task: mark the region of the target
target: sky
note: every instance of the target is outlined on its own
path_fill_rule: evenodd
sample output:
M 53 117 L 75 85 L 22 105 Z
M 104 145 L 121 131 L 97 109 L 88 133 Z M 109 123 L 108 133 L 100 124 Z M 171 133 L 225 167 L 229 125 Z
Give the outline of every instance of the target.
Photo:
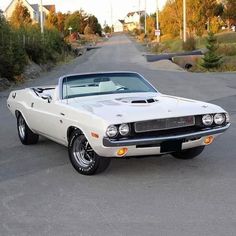
M 104 22 L 110 25 L 112 20 L 113 24 L 119 19 L 123 19 L 128 12 L 132 11 L 136 11 L 140 9 L 143 10 L 145 9 L 145 1 L 146 1 L 147 5 L 147 13 L 154 13 L 157 5 L 157 1 L 159 2 L 159 8 L 161 9 L 167 0 L 63 0 L 62 1 L 56 0 L 43 0 L 43 4 L 56 4 L 56 10 L 59 11 L 65 12 L 78 10 L 82 8 L 86 12 L 95 15 L 103 26 Z M 8 5 L 12 0 L 0 0 L 0 9 L 5 10 Z M 27 0 L 31 4 L 39 3 L 41 0 Z

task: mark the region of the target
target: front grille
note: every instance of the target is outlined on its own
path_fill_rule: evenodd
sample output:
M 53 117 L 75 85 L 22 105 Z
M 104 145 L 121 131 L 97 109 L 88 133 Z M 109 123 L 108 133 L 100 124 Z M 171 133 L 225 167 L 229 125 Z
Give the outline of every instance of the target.
M 144 121 L 134 123 L 135 132 L 138 133 L 154 131 L 157 131 L 171 129 L 187 127 L 196 125 L 195 124 L 195 120 L 194 116 L 187 116 L 183 117 L 170 118 L 154 120 Z

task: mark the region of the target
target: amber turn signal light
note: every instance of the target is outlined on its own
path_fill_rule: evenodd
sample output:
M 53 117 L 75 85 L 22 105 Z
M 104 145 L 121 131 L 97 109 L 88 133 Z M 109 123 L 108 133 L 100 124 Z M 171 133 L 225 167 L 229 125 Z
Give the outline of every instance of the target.
M 117 151 L 117 155 L 121 157 L 126 155 L 128 151 L 128 148 L 122 148 Z
M 94 138 L 97 138 L 98 140 L 99 136 L 97 133 L 93 132 L 91 132 L 91 136 Z
M 212 136 L 207 136 L 204 140 L 205 145 L 209 145 L 214 141 L 214 137 Z

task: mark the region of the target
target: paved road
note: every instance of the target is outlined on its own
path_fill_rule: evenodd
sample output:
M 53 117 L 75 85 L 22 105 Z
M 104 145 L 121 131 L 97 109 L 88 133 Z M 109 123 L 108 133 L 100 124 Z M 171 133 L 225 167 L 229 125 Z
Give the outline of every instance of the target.
M 176 160 L 170 156 L 125 160 L 113 160 L 112 165 L 105 173 L 91 177 L 87 177 L 77 174 L 69 163 L 66 148 L 42 138 L 37 145 L 26 147 L 21 145 L 17 137 L 15 120 L 6 109 L 6 98 L 8 91 L 0 94 L 0 236 L 19 235 L 129 235 L 205 236 L 236 236 L 236 230 L 236 74 L 193 74 L 186 72 L 156 70 L 154 64 L 147 63 L 141 52 L 126 36 L 119 35 L 112 38 L 100 49 L 92 51 L 82 57 L 47 74 L 42 75 L 42 79 L 25 83 L 22 87 L 40 84 L 55 84 L 57 76 L 67 73 L 113 70 L 134 70 L 143 74 L 163 92 L 208 101 L 213 101 L 217 104 L 221 105 L 231 113 L 232 127 L 226 134 L 218 138 L 199 158 L 189 161 Z

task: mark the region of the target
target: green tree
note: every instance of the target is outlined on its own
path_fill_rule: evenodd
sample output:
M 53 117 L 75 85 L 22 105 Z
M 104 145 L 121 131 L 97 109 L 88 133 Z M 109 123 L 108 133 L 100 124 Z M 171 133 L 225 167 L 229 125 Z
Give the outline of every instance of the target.
M 96 34 L 96 33 L 100 35 L 101 35 L 101 25 L 99 23 L 97 18 L 93 15 L 92 15 L 88 17 L 88 25 L 92 31 L 92 32 Z
M 105 33 L 111 33 L 111 27 L 110 27 L 107 25 L 105 25 L 104 29 L 103 29 Z
M 84 33 L 84 30 L 87 24 L 87 20 L 88 18 L 87 14 L 82 10 L 78 11 L 77 11 L 71 14 L 68 14 L 65 21 L 65 31 L 66 29 L 68 33 L 68 28 L 71 27 L 72 27 L 72 32 L 78 32 L 82 34 Z
M 19 28 L 23 26 L 26 26 L 32 23 L 32 18 L 31 20 L 30 14 L 27 8 L 27 7 L 24 6 L 21 1 L 18 1 L 10 19 L 10 23 L 16 28 Z
M 207 53 L 204 55 L 203 60 L 202 66 L 208 69 L 215 68 L 219 67 L 221 65 L 222 61 L 222 57 L 218 56 L 216 52 L 216 51 L 218 48 L 217 42 L 216 38 L 212 32 L 209 32 L 208 35 L 206 48 L 208 49 Z

